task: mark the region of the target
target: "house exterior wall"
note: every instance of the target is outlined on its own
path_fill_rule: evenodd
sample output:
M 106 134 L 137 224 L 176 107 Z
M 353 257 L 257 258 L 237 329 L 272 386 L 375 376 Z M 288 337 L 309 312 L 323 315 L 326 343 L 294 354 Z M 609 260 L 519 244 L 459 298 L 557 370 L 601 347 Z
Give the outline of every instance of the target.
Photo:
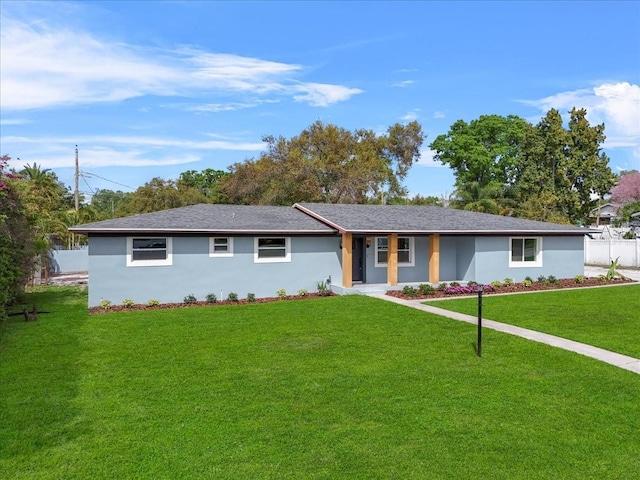
M 398 283 L 423 282 L 427 282 L 429 274 L 428 265 L 428 236 L 416 236 L 414 239 L 414 266 L 398 266 Z M 387 267 L 383 266 L 375 267 L 375 237 L 372 237 L 371 247 L 366 248 L 366 260 L 365 283 L 387 283 Z
M 510 237 L 478 236 L 475 240 L 475 278 L 467 277 L 461 280 L 472 280 L 486 284 L 497 279 L 501 281 L 508 276 L 518 283 L 528 276 L 535 280 L 537 277 L 553 275 L 558 278 L 571 278 L 584 272 L 583 236 L 544 236 L 542 247 L 542 267 L 525 267 L 509 268 L 509 261 Z
M 233 257 L 209 257 L 209 236 L 173 236 L 173 265 L 126 267 L 127 238 L 118 236 L 97 236 L 91 235 L 89 241 L 89 306 L 98 306 L 103 299 L 119 305 L 124 299 L 130 299 L 137 303 L 145 303 L 153 298 L 163 303 L 182 302 L 185 296 L 192 294 L 199 300 L 204 300 L 207 294 L 211 293 L 224 300 L 230 292 L 235 292 L 239 298 L 245 298 L 248 293 L 254 293 L 257 298 L 276 296 L 277 290 L 284 289 L 290 294 L 295 294 L 301 289 L 316 292 L 317 282 L 329 278 L 341 278 L 339 237 L 291 237 L 291 262 L 254 263 L 254 237 L 233 237 Z

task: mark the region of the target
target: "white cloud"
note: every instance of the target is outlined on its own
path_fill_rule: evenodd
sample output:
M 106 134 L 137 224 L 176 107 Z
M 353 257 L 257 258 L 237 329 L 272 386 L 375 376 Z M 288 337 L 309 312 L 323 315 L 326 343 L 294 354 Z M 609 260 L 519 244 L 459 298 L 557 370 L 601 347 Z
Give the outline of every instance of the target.
M 393 87 L 404 88 L 409 86 L 415 83 L 415 81 L 413 80 L 405 80 L 403 81 L 402 81 L 392 84 Z
M 15 118 L 13 119 L 0 119 L 0 126 L 4 125 L 8 126 L 17 125 L 22 125 L 30 123 L 30 121 L 26 119 L 20 118 Z
M 446 116 L 444 112 L 441 111 L 437 111 L 433 113 L 433 118 L 436 119 L 445 118 Z
M 410 122 L 418 119 L 419 117 L 419 113 L 420 109 L 415 109 L 411 111 L 410 111 L 403 116 L 401 118 L 402 121 Z
M 440 161 L 434 160 L 434 156 L 436 152 L 430 149 L 422 149 L 421 152 L 421 158 L 416 164 L 421 166 L 439 168 L 448 168 L 447 165 L 443 165 Z
M 136 136 L 86 136 L 70 138 L 60 137 L 29 137 L 7 136 L 1 138 L 1 144 L 9 150 L 20 151 L 23 164 L 35 162 L 46 168 L 74 167 L 74 146 L 79 144 L 81 162 L 84 167 L 128 166 L 136 167 L 177 165 L 199 161 L 201 158 L 197 151 L 227 150 L 240 151 L 261 151 L 264 147 L 263 143 L 242 142 L 227 140 L 208 140 L 202 141 Z
M 587 109 L 587 118 L 591 124 L 605 123 L 605 133 L 607 137 L 604 144 L 606 148 L 627 147 L 633 148 L 636 156 L 640 156 L 640 86 L 626 82 L 605 83 L 590 89 L 582 89 L 563 92 L 537 100 L 525 101 L 523 103 L 535 106 L 545 113 L 553 107 L 566 116 L 566 112 L 574 107 Z
M 337 102 L 347 100 L 352 96 L 363 92 L 363 90 L 336 85 L 313 83 L 303 83 L 294 87 L 295 91 L 303 93 L 293 96 L 294 100 L 300 102 L 308 102 L 310 105 L 324 107 Z
M 2 71 L 0 101 L 5 111 L 68 105 L 119 101 L 147 95 L 180 96 L 202 91 L 229 94 L 245 93 L 285 96 L 316 106 L 325 106 L 348 99 L 363 90 L 338 85 L 300 82 L 293 80 L 293 76 L 302 74 L 303 66 L 229 54 L 208 52 L 193 48 L 181 48 L 164 50 L 102 40 L 86 32 L 50 26 L 42 20 L 25 23 L 3 14 L 0 44 L 0 67 Z
M 180 109 L 185 111 L 197 113 L 215 113 L 238 110 L 257 107 L 263 104 L 272 103 L 277 103 L 280 101 L 267 99 L 264 100 L 254 99 L 255 100 L 244 102 L 215 103 L 193 104 L 177 104 L 167 105 L 167 106 Z

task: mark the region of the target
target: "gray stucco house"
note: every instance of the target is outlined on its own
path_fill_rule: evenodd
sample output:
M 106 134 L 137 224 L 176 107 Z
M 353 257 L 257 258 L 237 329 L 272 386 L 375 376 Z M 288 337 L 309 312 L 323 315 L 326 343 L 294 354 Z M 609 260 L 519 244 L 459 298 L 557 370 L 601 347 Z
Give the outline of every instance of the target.
M 141 304 L 155 298 L 163 303 L 180 302 L 190 293 L 202 300 L 210 292 L 223 299 L 232 291 L 242 298 L 252 292 L 258 297 L 272 297 L 281 288 L 294 295 L 301 289 L 315 292 L 318 282 L 329 280 L 334 293 L 346 293 L 373 286 L 385 290 L 408 284 L 471 280 L 484 283 L 509 277 L 517 281 L 542 275 L 569 278 L 584 272 L 583 238 L 585 229 L 568 226 L 438 207 L 299 203 L 288 207 L 203 204 L 75 226 L 70 231 L 89 235 L 89 306 L 97 306 L 103 299 L 119 304 L 125 297 Z

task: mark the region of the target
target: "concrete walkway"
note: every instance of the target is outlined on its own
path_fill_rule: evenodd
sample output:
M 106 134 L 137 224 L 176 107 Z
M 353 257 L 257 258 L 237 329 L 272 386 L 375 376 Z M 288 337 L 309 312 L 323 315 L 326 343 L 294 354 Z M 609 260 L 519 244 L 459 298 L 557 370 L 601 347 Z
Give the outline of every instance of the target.
M 551 335 L 515 326 L 482 318 L 482 327 L 518 336 L 531 340 L 567 350 L 608 363 L 615 366 L 635 373 L 640 375 L 640 359 L 635 358 L 613 352 L 600 348 Z M 423 300 L 406 300 L 381 294 L 372 294 L 370 296 L 445 317 L 477 325 L 477 317 L 450 311 L 436 307 L 422 304 Z

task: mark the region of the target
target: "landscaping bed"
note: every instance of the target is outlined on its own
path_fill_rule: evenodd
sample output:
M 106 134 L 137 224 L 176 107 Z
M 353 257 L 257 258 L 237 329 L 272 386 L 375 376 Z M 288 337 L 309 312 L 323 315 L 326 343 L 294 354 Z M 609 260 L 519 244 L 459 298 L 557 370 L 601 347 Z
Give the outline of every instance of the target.
M 497 294 L 552 290 L 571 288 L 579 288 L 631 283 L 633 281 L 625 278 L 587 277 L 578 276 L 574 278 L 564 279 L 556 279 L 552 277 L 541 277 L 536 280 L 530 280 L 518 283 L 513 282 L 508 279 L 504 281 L 496 281 L 482 287 L 484 294 Z M 424 283 L 418 287 L 405 287 L 401 290 L 391 290 L 386 292 L 387 295 L 404 299 L 427 299 L 462 296 L 476 294 L 478 290 L 478 285 L 472 282 L 466 285 L 461 285 L 457 282 L 444 282 L 434 287 Z
M 250 299 L 246 298 L 234 300 L 194 301 L 175 303 L 143 304 L 110 304 L 106 303 L 101 306 L 89 307 L 89 314 L 102 314 L 114 312 L 130 311 L 170 309 L 190 307 L 205 306 L 240 305 L 269 303 L 287 300 L 302 300 L 323 297 L 332 296 L 336 295 L 332 291 L 328 291 L 321 293 L 309 293 L 294 295 L 284 295 L 275 297 L 255 298 Z

